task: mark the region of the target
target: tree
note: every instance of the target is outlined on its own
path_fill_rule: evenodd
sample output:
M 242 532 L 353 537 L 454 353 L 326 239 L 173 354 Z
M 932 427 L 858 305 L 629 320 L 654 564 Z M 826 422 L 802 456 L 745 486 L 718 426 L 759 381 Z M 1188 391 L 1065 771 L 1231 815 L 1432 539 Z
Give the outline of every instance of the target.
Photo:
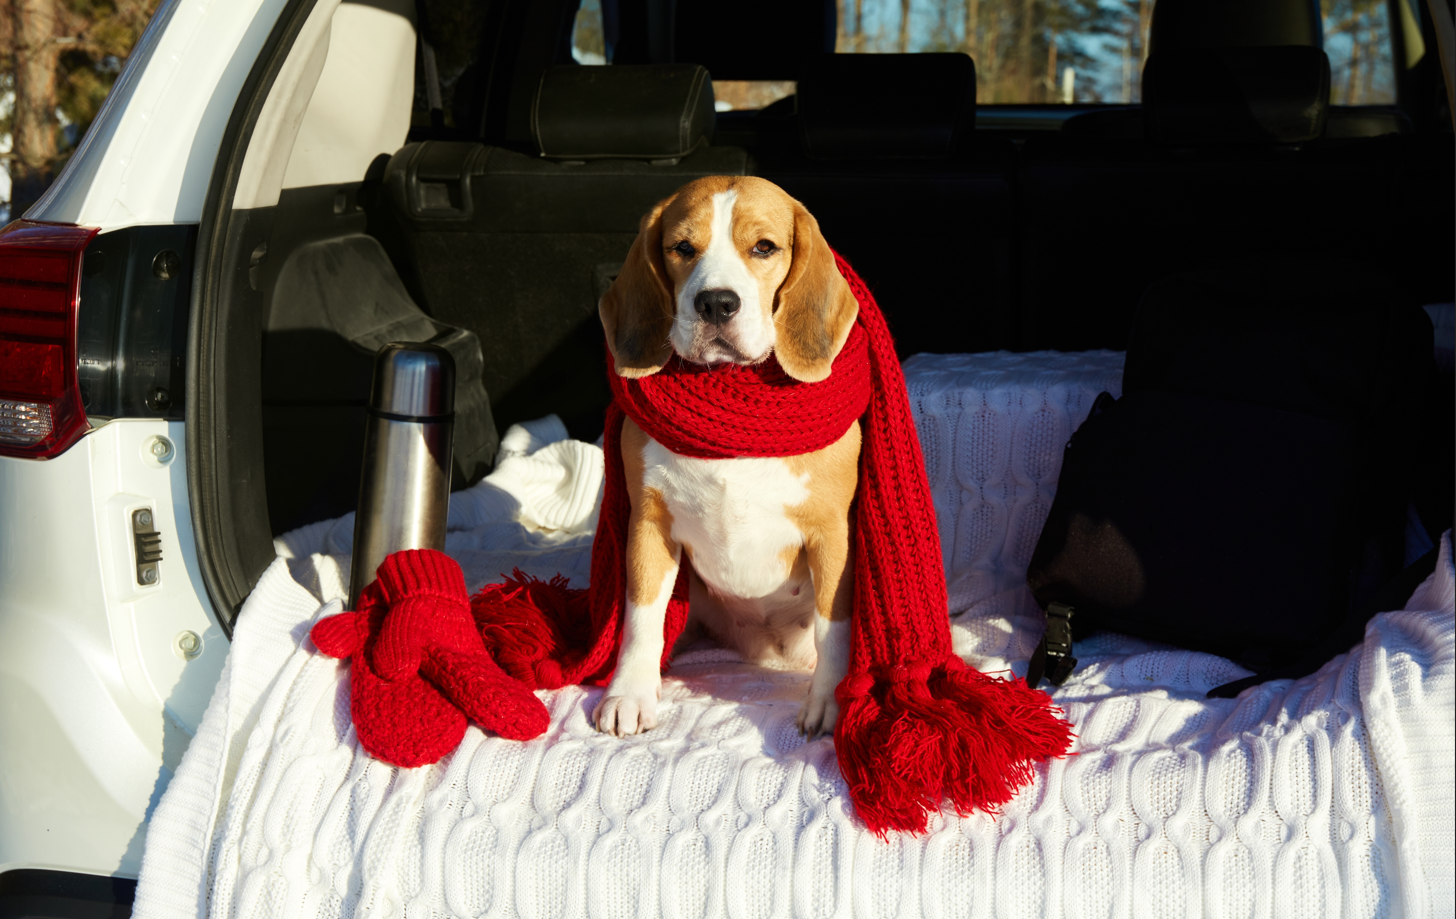
M 1389 53 L 1388 8 L 1382 0 L 1322 0 L 1325 46 L 1332 69 L 1331 103 L 1339 105 L 1389 104 L 1394 102 L 1394 72 Z
M 12 184 L 11 213 L 17 217 L 43 194 L 98 111 L 126 59 L 160 0 L 0 0 L 0 77 L 13 95 L 13 105 L 0 130 L 11 135 L 12 147 L 8 166 Z
M 959 47 L 976 58 L 979 102 L 988 104 L 1001 103 L 1051 102 L 1062 99 L 1058 68 L 1071 67 L 1084 74 L 1106 66 L 1106 54 L 1093 39 L 1121 32 L 1126 14 L 1118 4 L 1096 0 L 959 0 L 965 24 Z M 1084 81 L 1079 93 L 1080 101 L 1100 101 L 1092 82 Z

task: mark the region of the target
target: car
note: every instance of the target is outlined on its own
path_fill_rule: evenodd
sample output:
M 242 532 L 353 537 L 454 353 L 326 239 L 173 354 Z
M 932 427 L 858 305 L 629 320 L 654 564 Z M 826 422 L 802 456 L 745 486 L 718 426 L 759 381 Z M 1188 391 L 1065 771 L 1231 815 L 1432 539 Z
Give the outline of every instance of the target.
M 867 21 L 844 2 L 788 4 L 767 21 L 729 5 L 625 0 L 438 0 L 242 0 L 218 5 L 165 0 L 63 173 L 36 205 L 0 233 L 0 914 L 93 915 L 98 903 L 128 909 L 151 815 L 209 705 L 241 604 L 275 555 L 274 536 L 354 509 L 373 354 L 388 341 L 431 341 L 450 350 L 458 369 L 453 487 L 465 488 L 486 475 L 506 426 L 554 411 L 577 439 L 596 440 L 608 397 L 596 307 L 652 204 L 699 175 L 752 174 L 770 179 L 804 202 L 877 294 L 903 357 L 920 352 L 1122 349 L 1140 292 L 1156 279 L 1215 260 L 1259 255 L 1360 260 L 1388 274 L 1405 304 L 1450 303 L 1456 271 L 1455 150 L 1433 7 L 1395 0 L 1360 8 L 1382 29 L 1391 98 L 1378 104 L 1338 105 L 1312 90 L 1319 117 L 1304 135 L 1203 110 L 1175 118 L 1110 83 L 1077 98 L 1079 73 L 1056 79 L 1055 34 L 1036 32 L 1048 80 L 959 52 L 904 54 L 908 31 L 882 55 L 827 55 L 835 47 L 866 50 Z M 1320 7 L 1312 0 L 1157 0 L 1149 72 L 1197 55 L 1202 35 L 1225 46 L 1321 47 Z M 1447 366 L 1437 451 L 1417 509 L 1434 538 L 1451 524 L 1451 377 Z M 1063 54 L 1133 68 L 1149 22 L 1126 43 L 1103 23 Z M 977 103 L 978 72 L 1001 75 L 1029 87 L 1019 99 Z

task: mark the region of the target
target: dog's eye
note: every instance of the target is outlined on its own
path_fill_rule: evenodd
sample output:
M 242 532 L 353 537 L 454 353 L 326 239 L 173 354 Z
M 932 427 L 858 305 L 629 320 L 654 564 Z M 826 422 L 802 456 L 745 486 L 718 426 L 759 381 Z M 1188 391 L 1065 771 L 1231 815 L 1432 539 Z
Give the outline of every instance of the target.
M 696 254 L 696 250 L 690 242 L 684 240 L 673 247 L 673 251 L 677 252 L 681 256 L 686 259 L 691 258 Z
M 770 241 L 764 239 L 757 242 L 752 249 L 753 254 L 760 256 L 767 256 L 776 251 L 778 247 Z

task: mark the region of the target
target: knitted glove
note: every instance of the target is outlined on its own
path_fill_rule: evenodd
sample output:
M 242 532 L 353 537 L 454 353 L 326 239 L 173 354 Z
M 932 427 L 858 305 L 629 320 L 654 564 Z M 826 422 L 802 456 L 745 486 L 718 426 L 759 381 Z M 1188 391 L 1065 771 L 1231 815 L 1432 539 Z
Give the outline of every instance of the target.
M 432 550 L 409 550 L 388 556 L 377 571 L 379 585 L 391 608 L 372 650 L 368 650 L 374 670 L 386 680 L 399 680 L 419 673 L 439 687 L 470 719 L 505 738 L 523 740 L 541 735 L 550 723 L 544 706 L 527 687 L 504 672 L 488 652 L 474 620 L 461 568 L 445 554 Z
M 411 767 L 433 763 L 456 747 L 463 736 L 467 719 L 509 739 L 528 739 L 542 734 L 550 722 L 544 706 L 526 687 L 502 672 L 487 652 L 472 620 L 462 573 L 453 560 L 434 550 L 409 550 L 389 555 L 360 599 L 360 609 L 321 620 L 310 633 L 316 645 L 326 655 L 351 659 L 351 712 L 360 743 L 372 756 L 395 765 Z
M 466 726 L 466 716 L 433 685 L 420 677 L 392 682 L 383 680 L 374 672 L 364 651 L 379 633 L 389 610 L 376 581 L 362 591 L 358 611 L 346 612 L 318 621 L 310 634 L 319 651 L 330 656 L 350 660 L 351 694 L 351 715 L 360 744 L 375 758 L 397 766 L 414 767 L 434 762 L 458 745 Z

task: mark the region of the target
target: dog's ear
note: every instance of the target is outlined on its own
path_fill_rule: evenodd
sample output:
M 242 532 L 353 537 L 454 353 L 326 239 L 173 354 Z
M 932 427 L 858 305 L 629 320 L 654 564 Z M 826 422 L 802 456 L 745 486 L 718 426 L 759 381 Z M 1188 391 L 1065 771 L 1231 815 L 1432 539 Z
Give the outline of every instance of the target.
M 794 202 L 794 232 L 791 267 L 775 298 L 776 343 L 775 351 L 781 366 L 794 379 L 804 382 L 816 382 L 827 378 L 832 370 L 832 363 L 846 341 L 858 311 L 858 304 L 849 286 L 837 269 L 833 255 L 814 218 L 800 203 Z
M 599 315 L 618 375 L 630 378 L 647 376 L 660 370 L 671 356 L 672 350 L 668 340 L 675 314 L 672 293 L 663 261 L 661 217 L 670 199 L 659 203 L 642 220 L 637 238 L 633 242 L 621 271 L 599 303 Z

